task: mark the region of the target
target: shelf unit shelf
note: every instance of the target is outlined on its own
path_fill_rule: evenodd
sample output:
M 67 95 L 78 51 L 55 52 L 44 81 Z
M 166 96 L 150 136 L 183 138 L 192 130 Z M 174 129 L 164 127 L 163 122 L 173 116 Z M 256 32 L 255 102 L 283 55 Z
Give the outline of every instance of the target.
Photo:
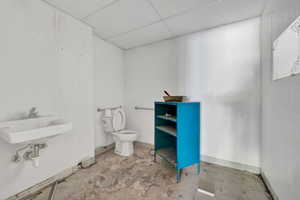
M 169 126 L 156 126 L 156 130 L 157 129 L 161 131 L 176 137 L 177 135 L 177 133 L 176 128 Z
M 172 148 L 164 148 L 157 150 L 157 152 L 156 152 L 158 156 L 172 165 L 176 167 L 176 160 L 177 162 L 176 155 L 176 150 Z
M 196 164 L 198 173 L 200 172 L 200 111 L 201 107 L 199 102 L 185 102 L 181 103 L 171 102 L 155 102 L 155 136 L 154 140 L 155 146 L 154 160 L 156 160 L 156 156 L 159 156 L 162 160 L 166 161 L 170 164 L 175 167 L 177 176 L 176 176 L 178 183 L 181 178 L 181 172 L 183 168 Z
M 177 120 L 176 116 L 168 116 L 164 115 L 160 115 L 156 117 L 164 120 L 172 121 L 173 122 L 177 122 Z

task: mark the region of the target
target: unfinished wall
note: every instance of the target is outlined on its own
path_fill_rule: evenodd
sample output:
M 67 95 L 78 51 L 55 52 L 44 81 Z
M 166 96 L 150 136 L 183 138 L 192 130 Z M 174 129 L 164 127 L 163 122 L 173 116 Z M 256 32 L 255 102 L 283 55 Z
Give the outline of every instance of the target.
M 153 144 L 154 136 L 154 111 L 138 111 L 134 110 L 134 106 L 143 106 L 153 108 L 155 99 L 160 101 L 163 89 L 167 89 L 172 94 L 177 92 L 177 84 L 176 80 L 177 76 L 176 64 L 175 45 L 172 40 L 166 40 L 168 41 L 157 43 L 152 45 L 134 49 L 133 50 L 125 51 L 125 94 L 124 98 L 127 117 L 127 127 L 139 132 L 138 140 L 142 142 Z
M 271 0 L 262 18 L 262 37 L 261 41 L 263 82 L 262 97 L 263 97 L 262 106 L 263 110 L 262 121 L 262 170 L 269 181 L 274 191 L 280 200 L 296 200 L 300 199 L 300 160 L 299 156 L 300 148 L 300 136 L 299 132 L 300 128 L 300 108 L 299 104 L 300 100 L 300 77 L 299 75 L 282 79 L 283 80 L 272 81 L 272 43 L 300 14 L 300 0 Z
M 48 148 L 41 152 L 40 164 L 39 168 L 34 168 L 31 162 L 12 163 L 11 158 L 17 148 L 23 145 L 10 145 L 0 139 L 0 150 L 1 154 L 0 161 L 0 199 L 4 199 L 44 180 L 70 167 L 75 165 L 83 159 L 94 156 L 94 118 L 95 114 L 94 95 L 93 35 L 91 28 L 58 11 L 39 0 L 1 0 L 0 5 L 0 22 L 1 26 L 0 43 L 0 89 L 1 93 L 0 104 L 0 120 L 6 120 L 28 111 L 31 107 L 37 107 L 41 114 L 57 114 L 73 122 L 73 130 L 68 134 L 48 140 Z
M 193 101 L 202 101 L 202 154 L 211 157 L 244 164 L 253 167 L 256 171 L 260 165 L 260 75 L 260 51 L 259 47 L 260 31 L 260 19 L 250 20 L 221 27 L 157 43 L 147 46 L 133 49 L 125 52 L 125 101 L 128 117 L 128 128 L 138 131 L 140 141 L 153 144 L 153 111 L 137 111 L 133 109 L 135 105 L 153 107 L 154 100 L 162 100 L 163 89 L 167 90 L 172 94 L 181 94 L 186 95 Z
M 124 78 L 123 63 L 123 50 L 106 42 L 95 36 L 94 43 L 95 41 L 95 59 L 96 63 L 95 66 L 95 70 L 96 106 L 100 108 L 113 107 L 123 105 Z M 106 146 L 113 142 L 111 135 L 112 134 L 104 133 L 103 129 L 102 118 L 103 112 L 99 112 L 101 113 L 97 113 L 96 120 L 96 126 L 95 139 L 96 147 Z

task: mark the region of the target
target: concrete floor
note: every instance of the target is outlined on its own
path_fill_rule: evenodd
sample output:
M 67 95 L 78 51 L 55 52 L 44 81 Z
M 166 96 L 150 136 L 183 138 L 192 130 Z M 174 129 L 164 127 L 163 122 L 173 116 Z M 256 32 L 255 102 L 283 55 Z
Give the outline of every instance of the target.
M 202 163 L 200 176 L 197 176 L 195 167 L 188 168 L 183 171 L 181 183 L 177 184 L 175 179 L 176 175 L 175 170 L 162 161 L 154 164 L 153 158 L 150 154 L 151 147 L 147 145 L 138 144 L 134 147 L 136 153 L 132 156 L 127 158 L 116 155 L 111 150 L 97 157 L 97 164 L 87 169 L 80 170 L 75 174 L 57 186 L 56 194 L 54 200 L 151 200 L 208 200 L 212 199 L 223 200 L 267 200 L 271 199 L 261 179 L 256 175 L 237 170 L 206 163 Z M 199 186 L 207 186 L 214 191 L 216 197 L 212 198 L 196 191 Z M 48 200 L 49 187 L 40 194 L 33 198 L 33 200 Z

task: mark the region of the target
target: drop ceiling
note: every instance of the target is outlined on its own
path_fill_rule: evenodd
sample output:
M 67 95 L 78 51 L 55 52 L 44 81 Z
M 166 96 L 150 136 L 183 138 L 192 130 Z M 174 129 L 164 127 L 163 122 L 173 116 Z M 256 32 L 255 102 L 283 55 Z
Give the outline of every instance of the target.
M 101 38 L 114 44 L 123 49 L 127 49 L 186 34 L 238 21 L 256 17 L 262 14 L 266 0 L 45 0 L 50 4 L 85 22 L 94 28 L 95 33 Z

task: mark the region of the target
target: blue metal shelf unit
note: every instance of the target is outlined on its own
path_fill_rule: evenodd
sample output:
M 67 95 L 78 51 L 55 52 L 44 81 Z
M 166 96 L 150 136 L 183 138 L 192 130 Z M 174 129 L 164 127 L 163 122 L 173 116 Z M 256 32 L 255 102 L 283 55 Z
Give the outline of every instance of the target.
M 197 171 L 199 175 L 200 169 L 200 112 L 201 106 L 199 102 L 184 102 L 180 103 L 174 102 L 155 102 L 155 148 L 154 159 L 156 162 L 156 156 L 158 156 L 162 159 L 166 161 L 176 168 L 177 176 L 177 182 L 179 182 L 181 177 L 181 172 L 183 168 L 196 164 L 197 164 Z

